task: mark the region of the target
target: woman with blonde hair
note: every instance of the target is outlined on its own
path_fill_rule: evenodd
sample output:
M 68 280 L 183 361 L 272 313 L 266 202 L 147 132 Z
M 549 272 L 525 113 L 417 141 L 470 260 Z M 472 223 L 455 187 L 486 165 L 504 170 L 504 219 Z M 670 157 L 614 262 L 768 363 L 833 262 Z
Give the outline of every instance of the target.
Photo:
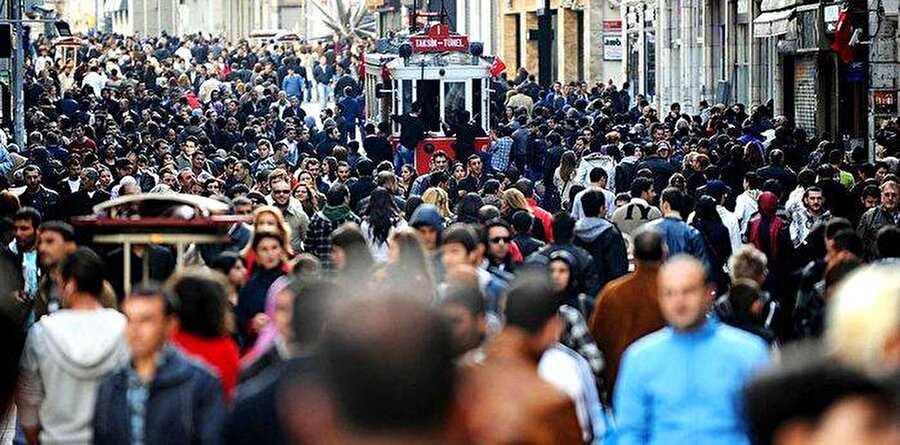
M 528 204 L 524 194 L 518 189 L 512 188 L 506 190 L 502 193 L 500 207 L 502 218 L 511 224 L 513 215 L 520 211 L 526 213 L 532 220 L 532 226 L 531 235 L 538 240 L 546 240 L 546 232 L 543 225 L 540 220 L 536 217 Z
M 502 195 L 501 206 L 501 213 L 505 216 L 503 217 L 509 216 L 519 210 L 526 211 L 529 215 L 533 216 L 533 213 L 528 203 L 524 194 L 516 188 L 511 188 L 504 191 Z
M 431 204 L 437 207 L 439 214 L 443 220 L 447 220 L 451 219 L 453 215 L 449 206 L 449 196 L 446 191 L 438 187 L 430 187 L 423 193 L 422 197 L 423 203 Z
M 277 207 L 271 206 L 260 206 L 254 212 L 252 226 L 254 234 L 258 233 L 267 232 L 275 233 L 285 240 L 285 252 L 289 258 L 295 256 L 290 243 L 291 237 L 291 230 L 284 217 L 282 212 Z M 255 254 L 249 243 L 241 253 L 245 261 L 248 273 L 252 271 L 256 261 Z

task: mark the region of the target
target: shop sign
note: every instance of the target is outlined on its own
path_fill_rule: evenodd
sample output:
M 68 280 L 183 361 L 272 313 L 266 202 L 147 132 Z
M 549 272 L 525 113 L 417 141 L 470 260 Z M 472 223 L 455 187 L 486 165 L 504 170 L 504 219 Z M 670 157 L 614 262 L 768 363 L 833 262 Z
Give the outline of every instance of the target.
M 615 21 L 603 21 L 603 33 L 620 33 L 622 30 L 622 20 L 617 20 Z
M 619 61 L 623 60 L 623 46 L 621 34 L 603 35 L 603 60 L 608 61 Z

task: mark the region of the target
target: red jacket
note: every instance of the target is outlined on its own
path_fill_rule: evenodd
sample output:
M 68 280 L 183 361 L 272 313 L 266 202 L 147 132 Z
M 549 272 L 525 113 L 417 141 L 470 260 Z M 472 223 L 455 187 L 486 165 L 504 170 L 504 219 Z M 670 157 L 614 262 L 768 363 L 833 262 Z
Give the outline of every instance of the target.
M 554 242 L 554 237 L 552 227 L 553 216 L 547 211 L 543 209 L 539 206 L 534 198 L 527 198 L 527 202 L 532 211 L 533 215 L 539 219 L 543 227 L 547 244 Z
M 230 400 L 237 383 L 239 370 L 239 360 L 238 347 L 230 337 L 204 338 L 181 330 L 172 339 L 172 343 L 186 354 L 206 364 L 213 369 L 220 379 L 225 393 L 226 400 Z

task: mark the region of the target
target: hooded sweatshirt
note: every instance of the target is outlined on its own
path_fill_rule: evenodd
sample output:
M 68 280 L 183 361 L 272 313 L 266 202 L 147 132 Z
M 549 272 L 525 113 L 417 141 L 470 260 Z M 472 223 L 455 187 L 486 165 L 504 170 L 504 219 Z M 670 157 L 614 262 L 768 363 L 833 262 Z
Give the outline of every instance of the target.
M 597 295 L 608 282 L 625 275 L 628 271 L 628 261 L 626 248 L 622 234 L 612 223 L 605 219 L 596 217 L 586 217 L 577 221 L 574 229 L 575 237 L 574 243 L 591 253 L 592 259 L 591 268 L 597 273 L 597 281 L 585 289 L 589 295 Z
M 92 437 L 91 424 L 97 389 L 103 376 L 128 360 L 129 352 L 124 336 L 126 320 L 123 314 L 111 309 L 85 310 L 63 310 L 44 317 L 32 327 L 27 338 L 21 362 L 21 382 L 17 401 L 21 424 L 26 427 L 41 425 L 40 442 L 46 444 L 91 443 Z

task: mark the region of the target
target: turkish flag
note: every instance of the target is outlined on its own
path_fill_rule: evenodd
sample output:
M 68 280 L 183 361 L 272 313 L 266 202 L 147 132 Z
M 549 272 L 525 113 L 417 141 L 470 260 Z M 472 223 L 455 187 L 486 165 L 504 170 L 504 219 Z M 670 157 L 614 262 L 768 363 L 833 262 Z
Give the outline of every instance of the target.
M 854 57 L 853 49 L 849 44 L 853 31 L 850 22 L 848 8 L 843 8 L 839 14 L 834 39 L 829 48 L 836 52 L 844 63 L 848 64 L 852 62 Z
M 495 56 L 493 61 L 490 67 L 490 74 L 494 77 L 498 77 L 502 72 L 506 70 L 506 66 L 503 62 L 499 57 L 500 56 Z

